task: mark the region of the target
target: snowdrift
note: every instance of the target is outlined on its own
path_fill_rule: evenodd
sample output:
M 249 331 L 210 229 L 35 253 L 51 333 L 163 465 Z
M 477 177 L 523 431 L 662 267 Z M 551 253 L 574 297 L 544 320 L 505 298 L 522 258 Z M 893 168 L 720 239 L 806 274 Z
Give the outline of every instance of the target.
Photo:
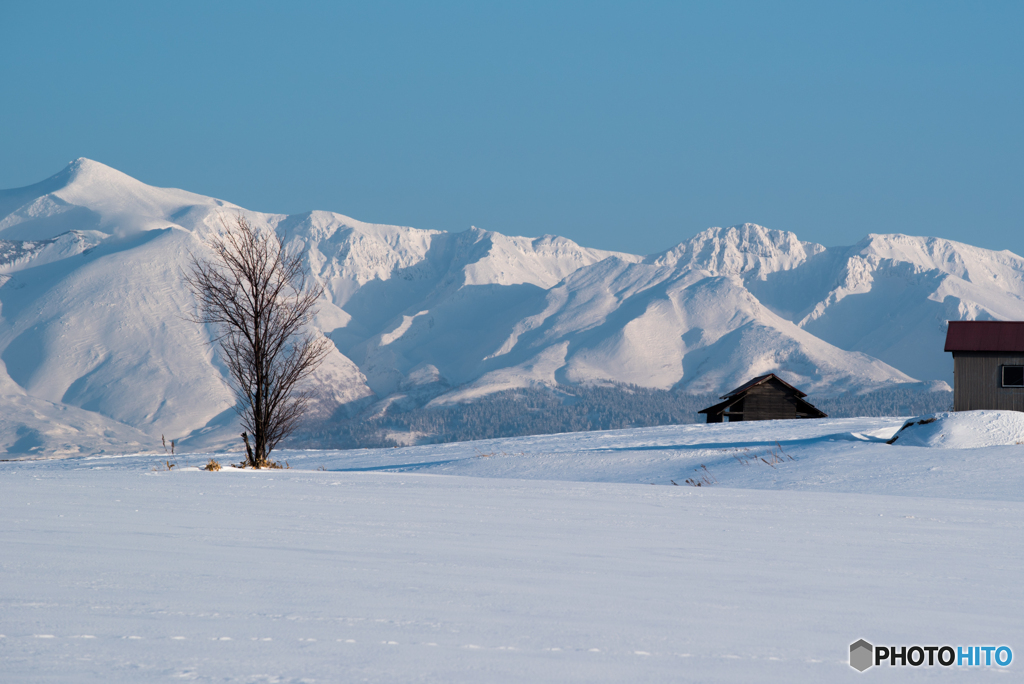
M 908 420 L 889 443 L 903 446 L 931 447 L 958 449 L 1024 444 L 1024 413 L 1012 411 L 964 411 L 939 413 Z

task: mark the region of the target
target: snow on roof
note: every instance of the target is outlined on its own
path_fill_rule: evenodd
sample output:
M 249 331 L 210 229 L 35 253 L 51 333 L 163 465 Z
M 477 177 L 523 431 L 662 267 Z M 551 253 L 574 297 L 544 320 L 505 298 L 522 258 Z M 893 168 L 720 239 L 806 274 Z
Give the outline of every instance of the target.
M 1024 321 L 949 321 L 945 347 L 946 352 L 963 351 L 1024 352 Z

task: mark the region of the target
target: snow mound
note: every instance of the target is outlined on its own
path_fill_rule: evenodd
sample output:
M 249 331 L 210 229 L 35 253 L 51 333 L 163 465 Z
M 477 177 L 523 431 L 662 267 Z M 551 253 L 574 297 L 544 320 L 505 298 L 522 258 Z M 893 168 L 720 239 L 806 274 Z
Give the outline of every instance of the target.
M 939 447 L 960 449 L 1019 444 L 1024 443 L 1024 413 L 1013 411 L 964 411 L 939 413 L 910 419 L 889 442 L 903 446 Z

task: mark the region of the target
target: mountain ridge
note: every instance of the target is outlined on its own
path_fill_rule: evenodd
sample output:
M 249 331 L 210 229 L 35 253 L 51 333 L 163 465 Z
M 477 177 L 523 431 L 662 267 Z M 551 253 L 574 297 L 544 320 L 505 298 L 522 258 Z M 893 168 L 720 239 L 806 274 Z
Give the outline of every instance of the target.
M 232 400 L 211 331 L 187 324 L 180 315 L 193 304 L 179 276 L 191 253 L 203 254 L 205 241 L 240 213 L 258 230 L 277 232 L 292 253 L 301 253 L 313 279 L 325 287 L 315 326 L 335 347 L 314 382 L 325 409 L 352 413 L 378 401 L 390 405 L 451 405 L 502 390 L 570 384 L 625 384 L 697 393 L 724 391 L 764 372 L 776 372 L 810 393 L 860 392 L 924 382 L 939 387 L 951 380 L 951 364 L 940 349 L 946 319 L 1024 319 L 1024 259 L 1008 251 L 995 252 L 940 238 L 869 234 L 854 246 L 828 248 L 800 240 L 795 234 L 751 224 L 708 229 L 661 252 L 644 256 L 591 249 L 559 236 L 519 237 L 476 228 L 451 232 L 367 223 L 338 213 L 318 210 L 292 215 L 253 212 L 225 201 L 171 188 L 154 188 L 100 163 L 81 158 L 42 182 L 0 194 L 0 381 L 44 402 L 91 412 L 152 438 L 166 432 L 200 446 L 220 447 L 233 441 Z M 0 426 L 0 447 L 16 443 L 17 421 Z

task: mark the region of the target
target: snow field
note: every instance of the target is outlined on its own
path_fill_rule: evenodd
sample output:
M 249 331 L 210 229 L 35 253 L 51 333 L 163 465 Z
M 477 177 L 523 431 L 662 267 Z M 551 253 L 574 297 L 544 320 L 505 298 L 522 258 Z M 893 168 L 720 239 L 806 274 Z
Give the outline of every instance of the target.
M 621 681 L 832 682 L 860 677 L 847 663 L 848 645 L 861 637 L 877 644 L 1007 644 L 1019 652 L 1023 633 L 1024 503 L 1019 445 L 957 450 L 887 445 L 882 441 L 903 423 L 897 419 L 852 419 L 659 428 L 358 452 L 289 452 L 291 470 L 202 472 L 194 469 L 206 456 L 178 456 L 175 470 L 154 470 L 154 455 L 0 464 L 2 528 L 0 532 L 0 681 L 88 682 L 195 681 L 259 682 L 340 681 L 506 682 Z M 699 466 L 703 461 L 720 482 L 701 488 L 613 482 Z M 727 454 L 744 448 L 766 454 L 775 441 L 797 458 L 754 467 Z M 909 681 L 949 677 L 948 669 L 905 668 L 898 675 Z M 983 672 L 1010 682 L 1015 665 Z
M 855 675 L 845 662 L 847 644 L 866 634 L 883 642 L 1003 642 L 1019 632 L 1021 533 L 1023 505 L 853 495 L 515 481 L 390 474 L 252 473 L 235 476 L 201 473 L 82 473 L 67 477 L 16 475 L 18 495 L 7 500 L 3 669 L 15 681 L 152 681 L 177 677 L 213 681 L 608 681 L 833 681 Z

